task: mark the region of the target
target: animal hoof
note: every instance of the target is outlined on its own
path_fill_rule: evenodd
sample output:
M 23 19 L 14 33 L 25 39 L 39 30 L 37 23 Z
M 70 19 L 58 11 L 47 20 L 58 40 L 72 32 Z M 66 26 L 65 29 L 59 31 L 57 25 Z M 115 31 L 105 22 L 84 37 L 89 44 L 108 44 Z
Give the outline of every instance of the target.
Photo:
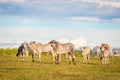
M 71 62 L 69 62 L 68 64 L 69 66 Z
M 76 63 L 73 64 L 76 65 Z
M 35 60 L 32 60 L 32 62 L 35 62 Z

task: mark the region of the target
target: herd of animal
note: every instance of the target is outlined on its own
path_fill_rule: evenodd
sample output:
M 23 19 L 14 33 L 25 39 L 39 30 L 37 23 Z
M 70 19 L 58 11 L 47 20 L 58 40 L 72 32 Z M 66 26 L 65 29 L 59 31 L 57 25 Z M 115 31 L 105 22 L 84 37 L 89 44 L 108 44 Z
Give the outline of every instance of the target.
M 49 54 L 49 52 L 52 53 L 53 61 L 54 62 L 58 64 L 60 63 L 61 59 L 61 55 L 64 54 L 69 58 L 69 60 L 68 64 L 71 64 L 69 63 L 73 62 L 75 66 L 76 62 L 76 59 L 74 51 L 75 48 L 73 44 L 71 43 L 64 43 L 64 44 L 54 40 L 51 41 L 46 44 L 36 43 L 35 41 L 31 41 L 29 44 L 25 42 L 21 44 L 18 48 L 18 51 L 16 55 L 17 57 L 21 56 L 19 55 L 22 54 L 22 61 L 24 61 L 24 57 L 27 62 L 28 58 L 28 54 L 31 53 L 32 55 L 32 62 L 36 61 L 35 60 L 34 58 L 37 53 L 38 56 L 38 61 L 41 61 L 41 53 L 45 52 Z M 98 58 L 98 59 L 102 60 L 102 64 L 109 64 L 110 48 L 111 47 L 107 44 L 103 43 L 103 44 L 100 45 L 102 46 L 97 46 L 93 49 L 92 53 L 92 57 L 93 59 L 96 54 Z M 82 54 L 83 59 L 83 63 L 88 63 L 88 62 L 90 58 L 90 48 L 87 46 L 83 46 L 79 48 Z M 120 56 L 120 49 L 116 48 L 112 49 L 112 52 L 113 56 L 118 55 Z

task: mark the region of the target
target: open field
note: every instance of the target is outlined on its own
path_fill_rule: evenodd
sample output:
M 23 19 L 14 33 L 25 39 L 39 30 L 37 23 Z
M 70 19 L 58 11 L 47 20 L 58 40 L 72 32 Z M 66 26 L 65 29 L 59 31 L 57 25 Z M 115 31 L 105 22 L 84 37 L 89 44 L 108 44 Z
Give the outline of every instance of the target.
M 120 57 L 115 57 L 113 62 L 112 57 L 110 57 L 110 64 L 106 66 L 101 65 L 101 61 L 96 58 L 94 59 L 90 59 L 89 63 L 87 64 L 83 64 L 82 61 L 82 56 L 77 53 L 76 54 L 76 60 L 77 64 L 75 65 L 72 64 L 68 65 L 68 59 L 66 59 L 63 55 L 61 59 L 62 60 L 60 64 L 58 65 L 54 64 L 52 61 L 52 57 L 49 53 L 49 55 L 46 54 L 42 55 L 42 62 L 37 62 L 37 56 L 34 58 L 36 58 L 36 62 L 31 62 L 31 57 L 29 54 L 29 58 L 28 62 L 22 62 L 20 57 L 18 60 L 15 55 L 17 54 L 6 54 L 0 53 L 0 80 L 120 80 Z

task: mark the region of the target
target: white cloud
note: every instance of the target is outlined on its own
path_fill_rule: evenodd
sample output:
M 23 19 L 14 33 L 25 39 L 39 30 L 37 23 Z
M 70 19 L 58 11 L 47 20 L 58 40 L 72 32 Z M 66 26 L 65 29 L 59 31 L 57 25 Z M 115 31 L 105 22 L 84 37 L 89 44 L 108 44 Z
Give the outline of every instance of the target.
M 0 3 L 5 3 L 9 1 L 10 0 L 0 0 Z
M 111 20 L 114 22 L 120 22 L 120 18 L 115 18 Z
M 30 3 L 29 2 L 28 0 L 0 0 L 0 3 L 13 3 L 22 4 L 26 5 Z
M 91 3 L 99 4 L 99 7 L 106 6 L 116 7 L 119 8 L 120 6 L 120 2 L 117 1 L 116 3 L 114 0 L 114 2 L 103 0 L 81 0 L 82 2 Z
M 85 37 L 78 37 L 80 38 L 76 38 L 70 41 L 72 43 L 75 45 L 75 48 L 78 48 L 82 46 L 87 46 L 87 41 Z
M 59 0 L 61 1 L 57 0 L 58 1 L 54 0 L 50 0 L 52 1 L 46 0 L 29 0 L 31 1 L 27 0 L 0 0 L 0 3 L 6 3 L 13 2 L 23 4 L 25 3 L 30 4 L 35 4 L 33 5 L 38 4 L 39 4 L 43 5 L 41 4 L 45 5 L 46 3 L 46 6 L 50 4 L 54 4 L 52 5 L 60 3 L 58 4 L 66 4 L 66 5 L 70 3 L 80 3 L 81 1 L 87 3 L 92 3 L 99 4 L 99 6 L 102 6 L 107 5 L 113 7 L 118 7 L 119 9 L 120 5 L 120 2 L 117 0 L 113 1 L 105 0 Z
M 95 17 L 81 17 L 77 16 L 79 17 L 70 17 L 67 19 L 75 21 L 79 21 L 92 22 L 118 22 L 119 23 L 120 22 L 120 18 L 115 18 L 108 20 L 102 19 Z
M 71 17 L 67 19 L 78 21 L 93 21 L 97 22 L 102 21 L 102 20 L 96 17 Z
M 13 47 L 17 47 L 22 43 L 26 41 L 16 39 L 2 38 L 0 40 L 1 44 L 0 42 L 0 47 L 4 48 L 8 47 L 13 48 Z M 87 44 L 87 40 L 83 37 L 78 37 L 80 38 L 76 38 L 72 40 L 67 40 L 69 39 L 62 38 L 56 41 L 59 41 L 61 43 L 66 43 L 70 42 L 74 44 L 76 49 L 77 49 L 82 46 L 86 46 Z M 44 43 L 48 43 L 46 42 L 41 42 Z M 39 42 L 38 40 L 37 42 Z M 30 42 L 30 41 L 29 40 L 29 42 Z
M 111 23 L 108 25 L 102 27 L 102 25 L 100 26 L 96 26 L 98 27 L 91 25 L 92 23 L 87 25 L 89 26 L 87 28 L 85 24 L 84 26 L 83 24 L 79 26 L 68 27 L 64 28 L 48 27 L 44 28 L 46 27 L 39 28 L 41 27 L 15 27 L 3 28 L 5 29 L 1 28 L 0 29 L 0 44 L 2 44 L 3 46 L 7 46 L 6 45 L 10 47 L 15 46 L 17 44 L 19 44 L 25 41 L 29 42 L 34 40 L 35 41 L 42 43 L 46 43 L 50 41 L 51 40 L 55 39 L 55 40 L 59 39 L 58 41 L 62 42 L 60 43 L 65 43 L 70 42 L 74 44 L 76 49 L 77 48 L 79 48 L 77 47 L 88 45 L 86 46 L 94 47 L 99 45 L 104 42 L 105 43 L 107 43 L 114 47 L 115 46 L 119 46 L 120 44 L 120 36 L 119 38 L 120 31 L 119 26 L 113 25 L 113 27 L 108 26 L 111 24 Z M 82 36 L 84 37 L 79 37 Z M 76 37 L 78 38 L 75 38 Z M 0 46 L 1 48 L 1 45 Z
M 85 37 L 78 37 L 80 38 L 76 38 L 72 40 L 67 40 L 69 39 L 62 38 L 58 40 L 60 43 L 66 43 L 70 42 L 70 43 L 74 44 L 75 48 L 77 49 L 82 46 L 87 46 L 87 39 L 86 41 Z
M 24 42 L 23 40 L 14 39 L 6 38 L 0 38 L 0 47 L 5 48 L 9 48 L 7 47 L 12 48 L 14 48 L 20 46 L 20 44 Z
M 62 38 L 58 40 L 60 43 L 66 43 L 70 42 L 70 40 L 63 38 Z
M 0 37 L 0 42 L 3 43 L 11 43 L 12 42 L 19 43 L 24 42 L 22 40 L 12 39 L 8 39 L 6 38 L 2 39 L 4 38 L 1 39 Z

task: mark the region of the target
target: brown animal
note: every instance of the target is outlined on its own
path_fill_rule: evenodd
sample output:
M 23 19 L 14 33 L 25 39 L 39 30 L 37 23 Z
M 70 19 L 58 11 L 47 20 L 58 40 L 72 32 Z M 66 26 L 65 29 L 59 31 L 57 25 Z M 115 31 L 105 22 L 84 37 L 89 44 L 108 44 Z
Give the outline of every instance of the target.
M 100 48 L 102 53 L 101 57 L 102 61 L 102 64 L 109 64 L 109 60 L 110 50 L 110 46 L 107 44 L 103 43 L 102 45 L 101 43 L 101 48 Z

